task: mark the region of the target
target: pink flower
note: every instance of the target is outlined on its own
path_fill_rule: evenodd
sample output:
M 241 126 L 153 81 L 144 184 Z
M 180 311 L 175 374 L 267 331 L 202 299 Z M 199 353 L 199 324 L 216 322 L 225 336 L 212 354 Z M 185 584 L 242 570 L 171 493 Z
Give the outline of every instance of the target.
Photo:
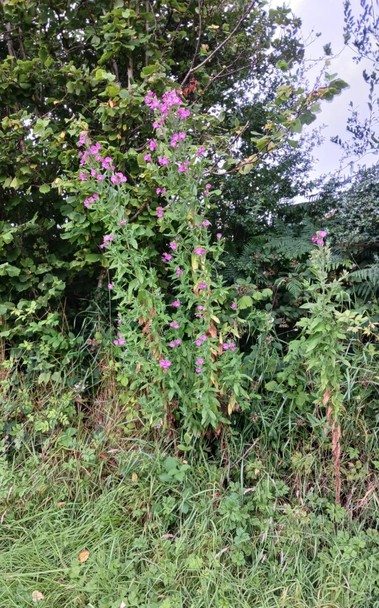
M 121 172 L 116 172 L 116 175 L 119 179 L 121 183 L 125 183 L 127 181 L 127 177 Z
M 219 240 L 220 239 L 222 238 L 222 233 L 217 233 L 216 236 Z
M 197 308 L 197 309 L 202 311 L 203 310 L 206 308 L 202 305 L 198 305 Z
M 167 369 L 171 366 L 172 362 L 169 360 L 160 359 L 159 364 L 162 368 L 162 369 L 166 370 Z
M 182 343 L 181 339 L 177 339 L 179 338 L 175 339 L 175 345 L 177 346 L 182 344 Z
M 230 343 L 229 345 L 229 349 L 232 351 L 234 351 L 236 347 L 237 346 L 233 343 Z
M 114 240 L 114 237 L 111 235 L 104 235 L 103 238 L 103 245 L 110 243 Z
M 152 153 L 156 148 L 157 146 L 157 142 L 155 140 L 151 140 L 149 143 L 149 148 Z
M 165 108 L 169 108 L 175 105 L 181 105 L 184 103 L 183 102 L 178 95 L 177 91 L 175 90 L 170 90 L 172 91 L 165 92 L 162 96 L 162 101 Z
M 79 174 L 79 180 L 83 181 L 87 181 L 88 179 L 88 174 L 84 172 L 80 171 Z
M 172 250 L 176 250 L 177 248 L 177 243 L 175 241 L 171 241 L 169 244 L 169 245 Z
M 145 104 L 152 109 L 155 109 L 159 104 L 159 102 L 155 93 L 151 91 L 148 91 L 148 92 L 144 99 Z
M 167 262 L 165 261 L 170 261 L 172 259 L 172 255 L 167 253 L 163 253 L 162 257 L 162 261 Z
M 158 163 L 160 166 L 164 166 L 169 164 L 169 162 L 170 162 L 168 158 L 163 156 L 164 157 L 160 156 L 162 157 L 158 157 Z
M 89 151 L 92 155 L 96 155 L 101 148 L 101 147 L 100 143 L 93 144 L 95 145 L 90 146 Z
M 179 139 L 179 135 L 178 133 L 174 133 L 171 139 L 170 144 L 172 147 L 176 147 L 178 143 Z
M 206 289 L 207 285 L 207 283 L 199 283 L 198 285 L 198 289 L 201 290 L 202 290 Z
M 312 236 L 311 240 L 314 244 L 315 243 L 321 247 L 324 246 L 324 239 L 327 235 L 327 232 L 325 231 L 326 230 L 316 231 L 316 235 Z
M 201 367 L 197 367 L 195 370 L 196 373 L 199 374 L 203 372 L 203 369 Z
M 97 181 L 104 181 L 105 177 L 103 176 L 105 175 L 99 174 L 97 176 Z
M 175 348 L 176 344 L 175 341 L 170 341 L 172 342 L 169 342 L 168 346 L 171 348 Z
M 205 227 L 209 227 L 211 224 L 212 223 L 208 220 L 206 220 L 202 222 L 202 225 Z
M 180 119 L 184 120 L 190 116 L 190 111 L 184 108 L 179 108 L 177 111 L 177 115 L 178 115 Z
M 171 304 L 172 307 L 178 308 L 182 305 L 181 304 L 180 300 L 174 300 Z
M 101 160 L 101 163 L 104 170 L 108 170 L 111 169 L 112 165 L 112 158 L 110 157 L 106 157 Z
M 178 277 L 182 276 L 183 272 L 181 268 L 179 266 L 176 271 L 176 273 Z
M 159 206 L 161 207 L 157 207 L 157 216 L 158 218 L 162 218 L 164 214 L 163 213 L 163 207 Z
M 212 185 L 209 183 L 207 183 L 205 187 L 207 190 L 211 189 Z
M 153 128 L 156 129 L 160 128 L 161 126 L 160 122 L 156 121 L 154 121 L 153 124 Z
M 127 220 L 123 220 L 119 222 L 120 227 L 121 226 L 125 226 L 127 222 L 125 221 Z
M 225 350 L 225 351 L 229 349 L 229 345 L 228 343 L 224 343 L 223 346 L 223 350 Z
M 113 283 L 109 283 L 107 287 L 108 287 L 109 290 L 112 290 L 113 288 Z
M 204 146 L 200 146 L 196 153 L 197 156 L 200 156 L 204 154 L 205 152 L 205 148 Z
M 148 163 L 152 162 L 152 158 L 150 154 L 148 153 L 147 152 L 144 156 L 144 161 Z
M 201 247 L 198 247 L 194 249 L 194 254 L 199 255 L 204 255 L 206 254 L 206 250 L 205 249 Z
M 175 321 L 173 321 L 169 323 L 169 326 L 175 329 L 178 329 L 179 327 L 179 323 Z
M 78 147 L 82 147 L 83 145 L 88 143 L 90 141 L 88 137 L 88 131 L 83 131 L 80 135 L 78 143 Z
M 199 365 L 203 365 L 204 361 L 203 358 L 197 358 L 196 360 L 196 364 Z
M 179 132 L 178 136 L 179 138 L 179 140 L 184 140 L 186 136 L 186 133 L 184 132 Z
M 116 172 L 116 173 L 112 175 L 110 179 L 113 184 L 115 185 L 119 185 L 119 184 L 127 181 L 127 179 L 125 175 L 121 172 Z
M 187 168 L 189 167 L 184 164 L 179 164 L 178 167 L 179 172 L 188 172 L 189 169 Z
M 195 342 L 195 343 L 197 346 L 201 346 L 206 340 L 206 334 L 205 336 L 204 334 L 200 336 Z
M 231 308 L 235 310 L 238 308 L 238 304 L 235 302 L 234 301 L 231 305 Z

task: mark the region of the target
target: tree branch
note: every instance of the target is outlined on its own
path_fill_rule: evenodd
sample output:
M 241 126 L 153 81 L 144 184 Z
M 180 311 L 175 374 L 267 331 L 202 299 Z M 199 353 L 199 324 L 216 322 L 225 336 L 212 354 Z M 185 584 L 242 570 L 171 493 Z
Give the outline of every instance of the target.
M 199 0 L 198 4 L 199 18 L 199 26 L 198 37 L 195 51 L 192 60 L 191 65 L 186 75 L 181 84 L 181 88 L 185 84 L 189 77 L 193 69 L 196 58 L 199 50 L 202 33 L 202 19 L 201 15 L 202 7 L 202 0 Z
M 238 21 L 236 25 L 227 37 L 213 50 L 209 56 L 205 58 L 202 62 L 195 67 L 191 67 L 186 75 L 185 80 L 180 84 L 182 85 L 187 80 L 190 75 L 199 69 L 211 60 L 214 56 L 217 53 L 224 47 L 233 36 L 240 27 L 243 22 L 250 13 L 256 3 L 256 0 L 253 0 L 249 5 L 243 14 Z

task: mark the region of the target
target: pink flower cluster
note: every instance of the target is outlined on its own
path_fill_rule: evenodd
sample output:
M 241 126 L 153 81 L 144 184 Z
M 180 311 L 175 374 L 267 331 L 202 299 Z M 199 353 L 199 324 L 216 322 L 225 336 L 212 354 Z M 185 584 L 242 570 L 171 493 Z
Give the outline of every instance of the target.
M 161 102 L 158 98 L 155 92 L 149 91 L 145 97 L 144 102 L 150 109 L 154 110 L 158 110 L 163 116 L 167 116 L 171 108 L 176 105 L 183 105 L 183 101 L 178 95 L 177 91 L 172 90 L 163 94 Z
M 186 134 L 185 132 L 181 132 L 177 133 L 176 132 L 172 135 L 170 143 L 171 147 L 177 147 L 178 143 L 186 138 Z
M 121 346 L 125 344 L 125 339 L 121 333 L 119 331 L 117 334 L 118 338 L 112 341 L 115 346 Z
M 101 249 L 103 249 L 114 240 L 114 239 L 113 235 L 104 235 L 103 238 L 103 243 L 98 247 Z
M 86 147 L 84 151 L 80 150 L 78 154 L 81 166 L 87 165 L 89 173 L 81 170 L 79 173 L 79 179 L 82 181 L 87 181 L 91 177 L 100 182 L 105 180 L 106 176 L 93 166 L 98 163 L 104 171 L 111 171 L 110 180 L 113 185 L 119 185 L 126 182 L 127 180 L 126 176 L 121 172 L 114 173 L 115 167 L 113 164 L 112 158 L 108 156 L 104 157 L 100 154 L 101 144 L 99 143 L 92 144 L 87 131 L 81 133 L 78 142 L 78 147 Z
M 210 226 L 211 224 L 212 223 L 208 220 L 204 220 L 204 221 L 198 223 L 198 227 L 206 227 L 206 228 Z
M 195 372 L 198 374 L 202 373 L 203 371 L 202 365 L 204 364 L 204 359 L 200 357 L 196 359 L 196 366 Z
M 91 196 L 85 199 L 84 202 L 84 206 L 87 208 L 89 208 L 92 203 L 93 205 L 98 198 L 99 200 L 99 195 L 96 193 Z
M 326 238 L 327 234 L 328 233 L 324 230 L 321 230 L 316 232 L 316 235 L 313 235 L 311 239 L 311 241 L 321 247 L 325 245 L 324 240 Z
M 196 346 L 200 347 L 207 339 L 205 334 L 203 334 L 199 336 L 199 337 L 195 342 Z
M 160 117 L 154 121 L 153 126 L 156 130 L 164 125 L 165 118 L 174 106 L 179 106 L 176 113 L 181 120 L 184 120 L 190 116 L 190 112 L 187 108 L 182 108 L 183 102 L 179 95 L 180 91 L 172 90 L 163 94 L 162 99 L 159 100 L 155 92 L 149 91 L 145 97 L 144 102 L 150 109 L 160 114 Z
M 170 348 L 174 348 L 182 344 L 182 341 L 180 339 L 176 339 L 174 340 L 169 342 L 169 344 L 168 344 Z
M 222 345 L 224 351 L 231 350 L 229 351 L 234 351 L 236 347 L 236 346 L 234 342 L 227 342 L 223 343 L 223 347 Z
M 120 183 L 125 183 L 127 180 L 126 176 L 121 172 L 116 172 L 115 174 L 111 175 L 110 180 L 114 185 L 120 185 Z
M 189 170 L 189 166 L 190 162 L 187 160 L 182 163 L 180 163 L 178 164 L 178 168 L 179 172 L 188 172 Z
M 166 359 L 160 359 L 159 364 L 161 368 L 165 371 L 172 365 L 172 363 L 169 359 L 165 360 Z

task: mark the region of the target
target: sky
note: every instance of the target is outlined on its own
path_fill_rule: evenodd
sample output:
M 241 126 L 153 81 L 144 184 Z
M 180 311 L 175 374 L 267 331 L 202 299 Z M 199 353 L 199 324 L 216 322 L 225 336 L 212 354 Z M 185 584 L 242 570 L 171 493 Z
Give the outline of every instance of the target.
M 344 89 L 340 95 L 336 97 L 330 102 L 323 102 L 321 111 L 311 128 L 322 127 L 322 134 L 325 139 L 324 143 L 314 150 L 316 161 L 312 177 L 339 171 L 345 175 L 356 171 L 359 165 L 369 165 L 376 161 L 372 154 L 366 156 L 362 159 L 342 160 L 343 152 L 339 146 L 329 141 L 332 136 L 339 135 L 343 139 L 347 139 L 346 124 L 349 114 L 348 110 L 351 100 L 361 116 L 367 116 L 367 104 L 368 88 L 365 84 L 362 77 L 363 63 L 357 64 L 353 61 L 353 52 L 344 45 L 343 36 L 344 19 L 343 14 L 343 0 L 286 0 L 285 4 L 302 20 L 302 36 L 307 48 L 305 58 L 308 66 L 314 66 L 307 74 L 312 86 L 325 62 L 314 61 L 323 56 L 323 45 L 331 43 L 333 55 L 330 65 L 327 69 L 329 73 L 335 73 L 349 84 L 349 88 Z M 350 0 L 354 15 L 360 14 L 360 0 Z M 322 35 L 316 37 L 316 32 Z

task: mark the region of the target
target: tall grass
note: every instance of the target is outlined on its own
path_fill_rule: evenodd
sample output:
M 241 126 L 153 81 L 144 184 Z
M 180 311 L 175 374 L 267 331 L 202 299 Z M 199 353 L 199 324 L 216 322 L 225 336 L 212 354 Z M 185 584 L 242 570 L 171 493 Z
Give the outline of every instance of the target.
M 271 458 L 262 436 L 252 444 L 238 434 L 229 437 L 223 456 L 199 445 L 190 459 L 183 454 L 173 455 L 172 447 L 163 441 L 124 438 L 111 446 L 97 437 L 84 439 L 72 448 L 62 449 L 58 439 L 48 452 L 31 452 L 18 463 L 4 456 L 2 462 L 0 549 L 0 607 L 36 606 L 36 591 L 41 605 L 51 608 L 118 608 L 122 606 L 153 608 L 257 607 L 262 608 L 372 608 L 379 602 L 379 534 L 376 528 L 378 521 L 374 501 L 354 519 L 351 512 L 335 505 L 332 498 L 314 486 L 299 494 L 287 462 L 287 476 L 278 474 L 277 461 Z M 301 458 L 292 471 L 293 476 L 302 467 Z M 88 559 L 81 561 L 83 550 L 88 551 Z

